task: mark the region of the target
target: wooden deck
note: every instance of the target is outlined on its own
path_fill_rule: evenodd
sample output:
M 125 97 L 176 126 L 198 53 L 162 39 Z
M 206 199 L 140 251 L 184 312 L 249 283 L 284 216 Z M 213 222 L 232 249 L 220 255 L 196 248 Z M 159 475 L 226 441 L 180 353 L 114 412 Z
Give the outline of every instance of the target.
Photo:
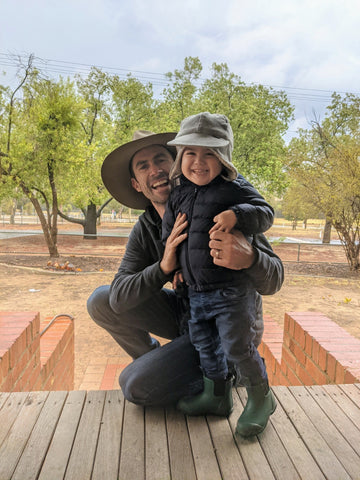
M 234 437 L 233 432 L 244 401 L 244 389 L 234 390 L 235 409 L 229 419 L 213 417 L 185 417 L 174 409 L 142 408 L 125 401 L 120 390 L 96 391 L 0 393 L 0 480 L 15 479 L 24 480 L 28 479 L 55 480 L 64 478 L 74 480 L 97 479 L 163 480 L 280 479 L 329 480 L 360 479 L 360 385 L 328 385 L 308 387 L 273 387 L 279 405 L 265 431 L 257 438 L 249 440 Z

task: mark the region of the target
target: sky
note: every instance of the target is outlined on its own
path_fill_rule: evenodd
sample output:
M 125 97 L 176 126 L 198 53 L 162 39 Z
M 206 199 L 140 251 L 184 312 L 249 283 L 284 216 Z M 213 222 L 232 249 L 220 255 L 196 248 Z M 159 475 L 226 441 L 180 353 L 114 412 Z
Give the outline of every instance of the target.
M 360 94 L 360 1 L 354 0 L 138 0 L 0 0 L 0 71 L 6 72 L 6 76 L 0 76 L 0 83 L 5 84 L 13 82 L 16 70 L 9 56 L 34 54 L 51 77 L 61 72 L 65 77 L 78 71 L 86 74 L 92 64 L 107 71 L 126 75 L 129 71 L 143 81 L 151 81 L 160 92 L 164 86 L 164 73 L 183 68 L 185 56 L 198 57 L 203 65 L 202 78 L 209 78 L 212 63 L 224 63 L 247 84 L 260 84 L 284 90 L 295 107 L 295 121 L 291 124 L 288 136 L 294 135 L 298 128 L 309 128 L 311 120 L 324 118 L 326 105 L 330 104 L 332 92 Z

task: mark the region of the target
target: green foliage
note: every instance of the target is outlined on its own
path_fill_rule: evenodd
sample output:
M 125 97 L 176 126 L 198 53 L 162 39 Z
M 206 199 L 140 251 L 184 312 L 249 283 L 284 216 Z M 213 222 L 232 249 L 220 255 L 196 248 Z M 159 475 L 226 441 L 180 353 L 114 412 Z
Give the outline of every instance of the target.
M 288 192 L 288 196 L 296 196 L 296 191 L 302 191 L 307 204 L 312 206 L 318 213 L 322 213 L 332 224 L 336 229 L 344 245 L 345 251 L 351 268 L 356 270 L 360 268 L 360 170 L 360 98 L 348 94 L 343 98 L 335 93 L 326 117 L 322 123 L 314 121 L 312 129 L 301 131 L 299 137 L 291 141 L 288 151 L 287 171 L 291 182 Z
M 186 57 L 182 68 L 167 73 L 168 84 L 159 100 L 154 98 L 152 85 L 143 83 L 131 75 L 124 78 L 108 74 L 94 67 L 86 77 L 77 75 L 73 83 L 69 79 L 49 80 L 45 79 L 33 69 L 28 70 L 17 91 L 12 92 L 0 86 L 0 159 L 1 188 L 0 195 L 3 199 L 15 194 L 18 188 L 25 188 L 29 197 L 37 197 L 42 204 L 47 203 L 71 204 L 86 212 L 87 205 L 94 204 L 101 208 L 110 196 L 102 184 L 100 173 L 103 159 L 115 147 L 130 140 L 136 128 L 157 132 L 178 130 L 181 120 L 189 115 L 204 111 L 223 113 L 229 117 L 235 134 L 234 162 L 240 172 L 256 185 L 264 194 L 281 193 L 284 186 L 284 143 L 282 137 L 292 117 L 293 108 L 284 94 L 262 86 L 246 86 L 239 77 L 231 72 L 226 64 L 213 64 L 210 78 L 201 81 L 202 65 L 198 57 Z M 12 109 L 10 151 L 7 157 L 7 147 L 10 105 Z

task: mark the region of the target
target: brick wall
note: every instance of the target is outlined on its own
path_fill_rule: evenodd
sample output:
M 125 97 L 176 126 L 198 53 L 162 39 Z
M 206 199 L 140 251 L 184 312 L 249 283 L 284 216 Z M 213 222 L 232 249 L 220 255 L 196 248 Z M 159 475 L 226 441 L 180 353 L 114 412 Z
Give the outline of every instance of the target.
M 307 312 L 293 312 L 285 314 L 284 331 L 269 317 L 265 315 L 265 330 L 262 344 L 258 347 L 260 354 L 265 358 L 270 384 L 275 385 L 304 385 L 327 384 L 356 383 L 360 382 L 360 340 L 352 336 L 334 322 L 321 313 Z
M 47 319 L 40 324 L 40 314 L 36 312 L 0 312 L 0 391 L 63 390 L 72 390 L 74 385 L 74 329 L 72 320 L 66 316 L 59 317 L 41 336 L 41 333 L 49 323 L 51 319 Z

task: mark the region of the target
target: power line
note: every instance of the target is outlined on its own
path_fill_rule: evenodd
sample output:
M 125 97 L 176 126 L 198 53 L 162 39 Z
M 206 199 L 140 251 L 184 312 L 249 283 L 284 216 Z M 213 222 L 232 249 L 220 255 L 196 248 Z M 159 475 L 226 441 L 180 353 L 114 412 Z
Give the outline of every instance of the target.
M 109 72 L 118 72 L 118 75 L 125 78 L 131 74 L 141 81 L 147 81 L 157 86 L 167 86 L 169 82 L 165 73 L 143 71 L 139 70 L 132 70 L 122 67 L 110 67 L 99 65 L 93 65 L 82 63 L 50 59 L 44 59 L 34 56 L 34 66 L 40 68 L 48 73 L 70 75 L 89 74 L 92 68 L 97 68 Z M 317 89 L 272 85 L 266 85 L 254 82 L 252 85 L 261 85 L 276 90 L 284 91 L 290 100 L 324 103 L 331 102 L 333 91 L 322 89 Z M 6 67 L 19 68 L 22 62 L 28 61 L 29 55 L 13 54 L 0 53 L 0 65 Z M 354 92 L 336 92 L 340 94 L 352 93 L 356 95 L 360 95 L 360 93 Z M 205 80 L 200 80 L 194 83 L 200 84 Z

